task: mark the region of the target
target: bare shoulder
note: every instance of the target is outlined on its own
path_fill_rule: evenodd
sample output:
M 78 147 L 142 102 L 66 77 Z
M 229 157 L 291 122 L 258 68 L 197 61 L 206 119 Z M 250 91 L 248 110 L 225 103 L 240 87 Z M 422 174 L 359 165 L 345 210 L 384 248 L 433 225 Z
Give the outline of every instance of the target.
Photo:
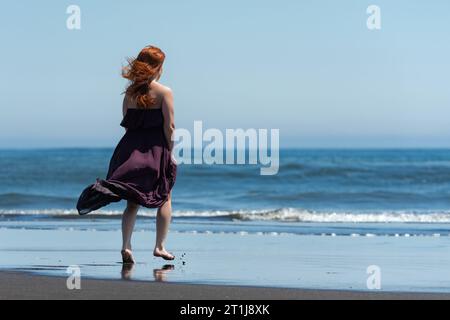
M 158 82 L 153 82 L 155 83 L 152 83 L 154 87 L 151 89 L 154 89 L 155 92 L 162 96 L 170 96 L 174 93 L 172 93 L 172 89 L 167 86 L 164 85 Z

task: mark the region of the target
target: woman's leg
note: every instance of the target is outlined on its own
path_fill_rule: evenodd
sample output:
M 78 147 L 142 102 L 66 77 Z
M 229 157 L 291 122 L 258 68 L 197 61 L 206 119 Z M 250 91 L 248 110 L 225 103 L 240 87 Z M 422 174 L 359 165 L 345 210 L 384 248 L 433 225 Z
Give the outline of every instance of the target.
M 171 203 L 171 195 L 169 195 L 168 199 L 159 209 L 158 207 L 156 222 L 156 242 L 154 252 L 155 256 L 164 258 L 166 260 L 173 260 L 175 257 L 171 254 L 165 250 L 164 243 L 168 232 L 171 219 L 171 210 L 172 212 Z
M 137 215 L 137 213 L 139 209 L 139 205 L 136 204 L 130 201 L 127 201 L 127 206 L 125 210 L 124 211 L 122 219 L 122 235 L 123 241 L 122 250 L 127 250 L 131 252 L 131 239 Z

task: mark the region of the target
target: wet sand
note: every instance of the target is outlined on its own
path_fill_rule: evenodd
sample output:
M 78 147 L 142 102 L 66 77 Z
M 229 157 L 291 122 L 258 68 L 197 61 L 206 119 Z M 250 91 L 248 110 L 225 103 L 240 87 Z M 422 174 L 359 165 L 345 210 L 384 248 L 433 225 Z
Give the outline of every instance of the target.
M 0 300 L 19 299 L 57 299 L 69 300 L 73 299 L 90 300 L 94 299 L 105 300 L 128 299 L 139 300 L 143 299 L 154 300 L 289 300 L 349 300 L 412 299 L 416 300 L 435 299 L 441 299 L 450 300 L 450 294 L 366 292 L 330 290 L 313 290 L 255 287 L 202 285 L 136 281 L 81 279 L 81 290 L 68 290 L 66 284 L 66 277 L 53 277 L 14 272 L 0 272 Z
M 112 298 L 116 295 L 126 298 L 168 298 L 261 299 L 304 299 L 398 297 L 388 292 L 401 292 L 400 297 L 427 297 L 429 293 L 439 293 L 450 294 L 450 277 L 445 266 L 450 265 L 450 237 L 423 237 L 405 238 L 383 237 L 331 237 L 325 236 L 206 234 L 170 233 L 168 248 L 178 257 L 170 263 L 152 256 L 151 245 L 155 236 L 154 232 L 136 232 L 133 238 L 135 259 L 137 263 L 133 268 L 123 270 L 120 260 L 120 231 L 102 231 L 62 229 L 47 230 L 13 229 L 0 229 L 0 271 L 18 274 L 32 274 L 39 277 L 17 276 L 11 282 L 8 276 L 2 276 L 1 290 L 6 294 L 21 297 L 37 296 L 60 297 Z M 84 286 L 83 293 L 66 292 L 64 281 L 47 276 L 65 278 L 69 266 L 79 267 Z M 367 289 L 368 266 L 379 266 L 382 292 Z

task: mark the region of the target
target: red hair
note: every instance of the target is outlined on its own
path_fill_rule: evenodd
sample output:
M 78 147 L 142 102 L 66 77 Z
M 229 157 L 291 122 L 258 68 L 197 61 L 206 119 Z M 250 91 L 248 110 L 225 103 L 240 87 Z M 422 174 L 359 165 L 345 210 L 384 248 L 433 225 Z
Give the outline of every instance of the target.
M 150 84 L 158 75 L 165 59 L 165 53 L 160 49 L 153 46 L 148 46 L 142 49 L 136 59 L 130 58 L 128 60 L 128 65 L 122 69 L 122 76 L 130 81 L 125 91 L 125 93 L 135 101 L 138 107 L 143 108 L 148 108 L 156 103 L 156 99 L 151 97 L 149 94 Z

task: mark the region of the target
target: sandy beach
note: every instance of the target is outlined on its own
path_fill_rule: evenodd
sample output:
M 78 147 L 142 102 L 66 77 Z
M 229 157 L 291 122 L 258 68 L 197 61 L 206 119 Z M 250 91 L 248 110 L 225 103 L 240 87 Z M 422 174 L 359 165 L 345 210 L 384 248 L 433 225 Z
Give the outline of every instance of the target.
M 151 242 L 155 235 L 152 231 L 138 231 L 134 237 L 134 250 L 137 263 L 131 268 L 123 268 L 120 259 L 120 230 L 98 231 L 82 228 L 85 222 L 80 222 L 79 228 L 62 228 L 70 221 L 61 221 L 57 229 L 33 230 L 29 226 L 25 229 L 0 228 L 0 295 L 2 299 L 50 299 L 54 298 L 63 299 L 233 299 L 406 299 L 449 298 L 450 278 L 441 265 L 450 265 L 450 255 L 447 249 L 450 244 L 450 237 L 318 236 L 304 236 L 284 234 L 203 233 L 171 232 L 168 245 L 177 257 L 171 264 L 153 257 L 151 253 Z M 80 268 L 82 290 L 69 291 L 66 286 L 67 268 L 74 265 Z M 369 290 L 367 286 L 367 266 L 378 265 L 381 271 L 381 290 Z
M 185 304 L 185 300 L 213 300 L 212 305 L 224 300 L 276 300 L 274 304 L 295 306 L 289 313 L 301 318 L 305 313 L 298 300 L 450 300 L 450 92 L 448 88 L 450 45 L 448 41 L 450 1 L 197 1 L 117 1 L 35 2 L 18 0 L 2 2 L 2 61 L 0 110 L 0 300 L 22 299 L 145 300 L 146 307 L 171 319 L 186 319 L 199 313 L 177 313 L 177 309 L 160 306 Z M 385 318 L 386 308 L 367 308 L 373 317 L 375 309 Z M 336 308 L 315 308 L 313 315 Z M 345 308 L 344 315 L 355 314 L 343 303 L 337 303 Z
M 127 299 L 138 300 L 143 299 L 160 300 L 361 300 L 405 300 L 450 299 L 450 294 L 408 293 L 366 292 L 352 291 L 295 289 L 215 285 L 177 284 L 152 282 L 134 281 L 105 280 L 85 279 L 80 290 L 68 290 L 66 284 L 66 278 L 34 275 L 23 273 L 0 272 L 0 300 L 19 299 L 58 299 L 69 300 L 73 299 L 90 300 L 95 299 L 104 300 Z

